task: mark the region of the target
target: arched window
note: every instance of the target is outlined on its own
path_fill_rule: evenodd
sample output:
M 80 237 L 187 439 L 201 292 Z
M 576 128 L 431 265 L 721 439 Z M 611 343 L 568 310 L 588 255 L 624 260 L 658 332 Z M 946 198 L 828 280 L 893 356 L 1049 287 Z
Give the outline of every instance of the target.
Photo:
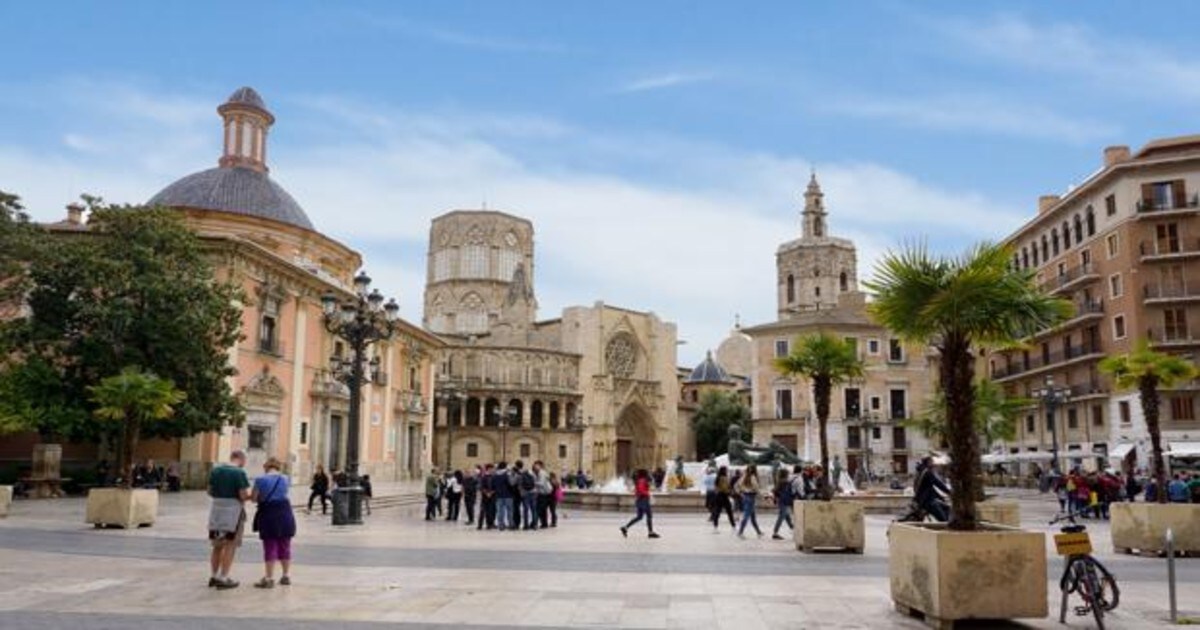
M 556 401 L 551 401 L 549 405 L 549 424 L 550 428 L 555 429 L 559 428 L 560 418 L 560 412 L 559 403 Z
M 1021 268 L 1020 257 L 1018 253 L 1014 251 L 1013 258 L 1012 267 L 1013 271 L 1019 270 Z
M 471 292 L 460 301 L 460 309 L 456 319 L 457 331 L 461 333 L 481 333 L 487 331 L 487 315 L 482 298 L 477 293 Z
M 1089 237 L 1095 235 L 1095 217 L 1093 208 L 1089 205 L 1086 211 L 1086 218 L 1087 234 Z
M 786 299 L 789 304 L 795 301 L 795 280 L 793 274 L 788 274 L 786 281 Z
M 1022 248 L 1022 254 L 1021 252 L 1022 260 L 1022 267 L 1026 269 L 1029 267 L 1029 254 L 1027 248 Z
M 1068 249 L 1071 245 L 1071 235 L 1069 222 L 1065 221 L 1061 225 L 1062 230 L 1063 246 L 1064 251 Z
M 1049 255 L 1048 238 L 1044 233 L 1041 238 L 1041 250 L 1043 262 L 1044 261 L 1048 262 L 1050 257 Z
M 1053 228 L 1051 231 L 1051 242 L 1053 255 L 1057 256 L 1059 252 L 1059 237 L 1057 228 Z
M 844 292 L 848 290 L 848 278 L 846 272 L 842 271 L 840 275 L 839 280 L 840 290 Z
M 814 236 L 819 237 L 824 237 L 824 223 L 822 217 L 816 216 L 813 221 L 814 231 Z
M 1040 264 L 1039 259 L 1039 248 L 1036 241 L 1031 245 L 1032 257 L 1032 263 L 1035 268 Z
M 530 409 L 530 426 L 533 428 L 542 428 L 543 424 L 543 403 L 539 399 L 532 402 Z
M 1080 215 L 1076 214 L 1074 217 L 1075 244 L 1080 244 L 1083 239 L 1083 234 L 1082 223 Z
M 821 293 L 820 287 L 818 287 L 820 286 L 814 287 L 814 294 L 816 297 L 820 297 Z

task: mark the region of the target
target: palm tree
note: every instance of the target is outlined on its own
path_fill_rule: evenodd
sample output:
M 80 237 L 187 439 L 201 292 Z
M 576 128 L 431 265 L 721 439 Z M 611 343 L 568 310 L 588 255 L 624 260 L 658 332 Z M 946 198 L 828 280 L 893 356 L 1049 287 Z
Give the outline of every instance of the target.
M 983 439 L 983 446 L 986 450 L 997 440 L 1013 440 L 1016 435 L 1016 423 L 1019 415 L 1024 408 L 1033 403 L 1033 400 L 1017 397 L 1006 397 L 1002 388 L 989 380 L 977 380 L 974 385 L 975 407 L 975 430 Z M 948 442 L 946 427 L 946 397 L 939 389 L 920 416 L 901 424 L 921 431 L 925 436 Z
M 1035 284 L 1032 270 L 1010 269 L 1011 251 L 1005 246 L 981 243 L 958 258 L 934 257 L 923 244 L 910 246 L 899 252 L 889 252 L 876 268 L 875 277 L 865 285 L 876 298 L 867 308 L 877 322 L 907 340 L 932 346 L 939 351 L 939 384 L 946 401 L 946 432 L 949 443 L 952 511 L 948 528 L 955 530 L 974 530 L 978 526 L 975 507 L 980 463 L 979 439 L 975 429 L 974 344 L 1007 346 L 1035 331 L 1053 326 L 1071 314 L 1070 302 L 1043 294 Z
M 824 332 L 797 338 L 791 352 L 787 356 L 776 358 L 774 364 L 777 371 L 786 376 L 797 375 L 812 381 L 814 405 L 817 418 L 821 463 L 824 474 L 829 475 L 829 462 L 827 436 L 827 423 L 829 415 L 832 387 L 863 374 L 863 366 L 854 345 Z M 827 501 L 832 496 L 823 496 Z
M 1198 370 L 1193 363 L 1180 357 L 1151 350 L 1143 340 L 1133 352 L 1123 355 L 1106 357 L 1099 365 L 1101 370 L 1113 376 L 1119 388 L 1137 388 L 1151 442 L 1153 473 L 1157 489 L 1157 498 L 1160 503 L 1167 503 L 1166 477 L 1161 440 L 1161 428 L 1159 423 L 1160 387 L 1170 388 L 1180 382 L 1196 378 Z
M 139 438 L 141 426 L 148 421 L 167 419 L 174 414 L 174 407 L 186 398 L 185 393 L 176 389 L 173 382 L 136 367 L 126 367 L 119 374 L 102 379 L 99 384 L 88 388 L 92 401 L 98 406 L 93 413 L 99 419 L 120 421 L 122 436 L 119 455 L 119 468 L 123 478 L 122 485 L 126 488 L 131 487 L 133 454 Z

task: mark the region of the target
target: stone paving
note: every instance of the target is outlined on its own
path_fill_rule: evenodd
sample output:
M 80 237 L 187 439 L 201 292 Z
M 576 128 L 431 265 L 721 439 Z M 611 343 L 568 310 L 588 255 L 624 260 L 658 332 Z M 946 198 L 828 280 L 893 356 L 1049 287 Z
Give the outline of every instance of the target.
M 83 525 L 83 500 L 18 501 L 8 519 L 0 520 L 0 628 L 221 628 L 410 627 L 508 627 L 753 628 L 923 628 L 922 624 L 893 612 L 888 596 L 886 530 L 890 517 L 869 515 L 866 555 L 799 554 L 788 541 L 770 541 L 773 510 L 759 514 L 767 537 L 738 539 L 725 527 L 715 534 L 699 515 L 657 515 L 654 522 L 664 538 L 649 541 L 642 526 L 624 540 L 616 529 L 629 515 L 581 512 L 561 513 L 559 527 L 545 532 L 489 532 L 443 522 L 427 523 L 410 509 L 379 510 L 361 527 L 333 528 L 325 517 L 300 513 L 293 586 L 261 591 L 249 586 L 261 573 L 259 541 L 248 539 L 233 573 L 244 586 L 224 593 L 207 589 L 207 542 L 203 539 L 208 499 L 200 493 L 164 494 L 157 525 L 139 530 L 95 530 Z M 1167 613 L 1164 560 L 1112 555 L 1105 523 L 1089 523 L 1099 556 L 1117 576 L 1122 589 L 1121 607 L 1112 615 L 1110 628 L 1162 627 Z M 1200 616 L 1200 560 L 1179 560 L 1179 599 L 1187 615 Z M 1046 523 L 1056 506 L 1041 495 L 1020 494 L 1025 528 L 1051 530 Z M 1005 627 L 1061 628 L 1055 619 Z M 1069 627 L 1091 627 L 1085 618 L 1068 618 Z M 1062 564 L 1052 558 L 1049 571 L 1055 580 Z M 1046 594 L 1057 611 L 1057 590 Z

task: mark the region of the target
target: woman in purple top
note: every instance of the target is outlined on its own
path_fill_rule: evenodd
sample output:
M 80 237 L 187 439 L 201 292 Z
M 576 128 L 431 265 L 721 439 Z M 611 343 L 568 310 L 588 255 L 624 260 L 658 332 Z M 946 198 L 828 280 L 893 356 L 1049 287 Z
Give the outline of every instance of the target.
M 274 566 L 278 561 L 282 569 L 279 585 L 290 585 L 291 541 L 297 531 L 290 500 L 290 483 L 288 477 L 281 473 L 281 462 L 272 456 L 264 465 L 265 474 L 255 479 L 251 498 L 258 505 L 253 525 L 261 538 L 264 552 L 265 576 L 254 585 L 259 588 L 271 588 L 275 587 Z

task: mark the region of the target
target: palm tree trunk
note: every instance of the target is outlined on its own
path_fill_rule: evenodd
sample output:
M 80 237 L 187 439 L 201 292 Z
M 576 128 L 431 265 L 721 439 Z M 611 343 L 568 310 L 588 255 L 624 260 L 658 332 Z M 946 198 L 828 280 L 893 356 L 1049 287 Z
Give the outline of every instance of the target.
M 828 480 L 831 473 L 829 466 L 827 427 L 829 413 L 832 384 L 828 377 L 817 375 L 813 380 L 813 387 L 815 410 L 818 421 L 818 433 L 822 471 Z M 827 487 L 832 488 L 836 486 L 838 480 L 833 479 Z M 830 500 L 832 495 L 819 497 L 823 500 Z
M 969 338 L 961 334 L 951 333 L 944 339 L 941 347 L 940 380 L 946 400 L 946 430 L 950 449 L 951 513 L 948 526 L 952 530 L 969 531 L 977 528 L 976 500 L 977 496 L 979 460 L 979 441 L 974 422 L 974 391 L 973 384 L 974 358 L 971 353 Z
M 1159 422 L 1159 408 L 1160 400 L 1157 388 L 1158 380 L 1154 375 L 1146 375 L 1139 381 L 1139 393 L 1147 428 L 1151 442 L 1151 455 L 1153 475 L 1156 486 L 1156 498 L 1159 503 L 1168 503 L 1165 466 L 1161 438 L 1161 428 Z
M 125 420 L 123 424 L 123 436 L 121 470 L 124 477 L 122 485 L 125 488 L 132 488 L 133 480 L 133 470 L 134 452 L 138 441 L 140 429 L 137 422 L 133 418 L 130 412 L 127 412 Z

